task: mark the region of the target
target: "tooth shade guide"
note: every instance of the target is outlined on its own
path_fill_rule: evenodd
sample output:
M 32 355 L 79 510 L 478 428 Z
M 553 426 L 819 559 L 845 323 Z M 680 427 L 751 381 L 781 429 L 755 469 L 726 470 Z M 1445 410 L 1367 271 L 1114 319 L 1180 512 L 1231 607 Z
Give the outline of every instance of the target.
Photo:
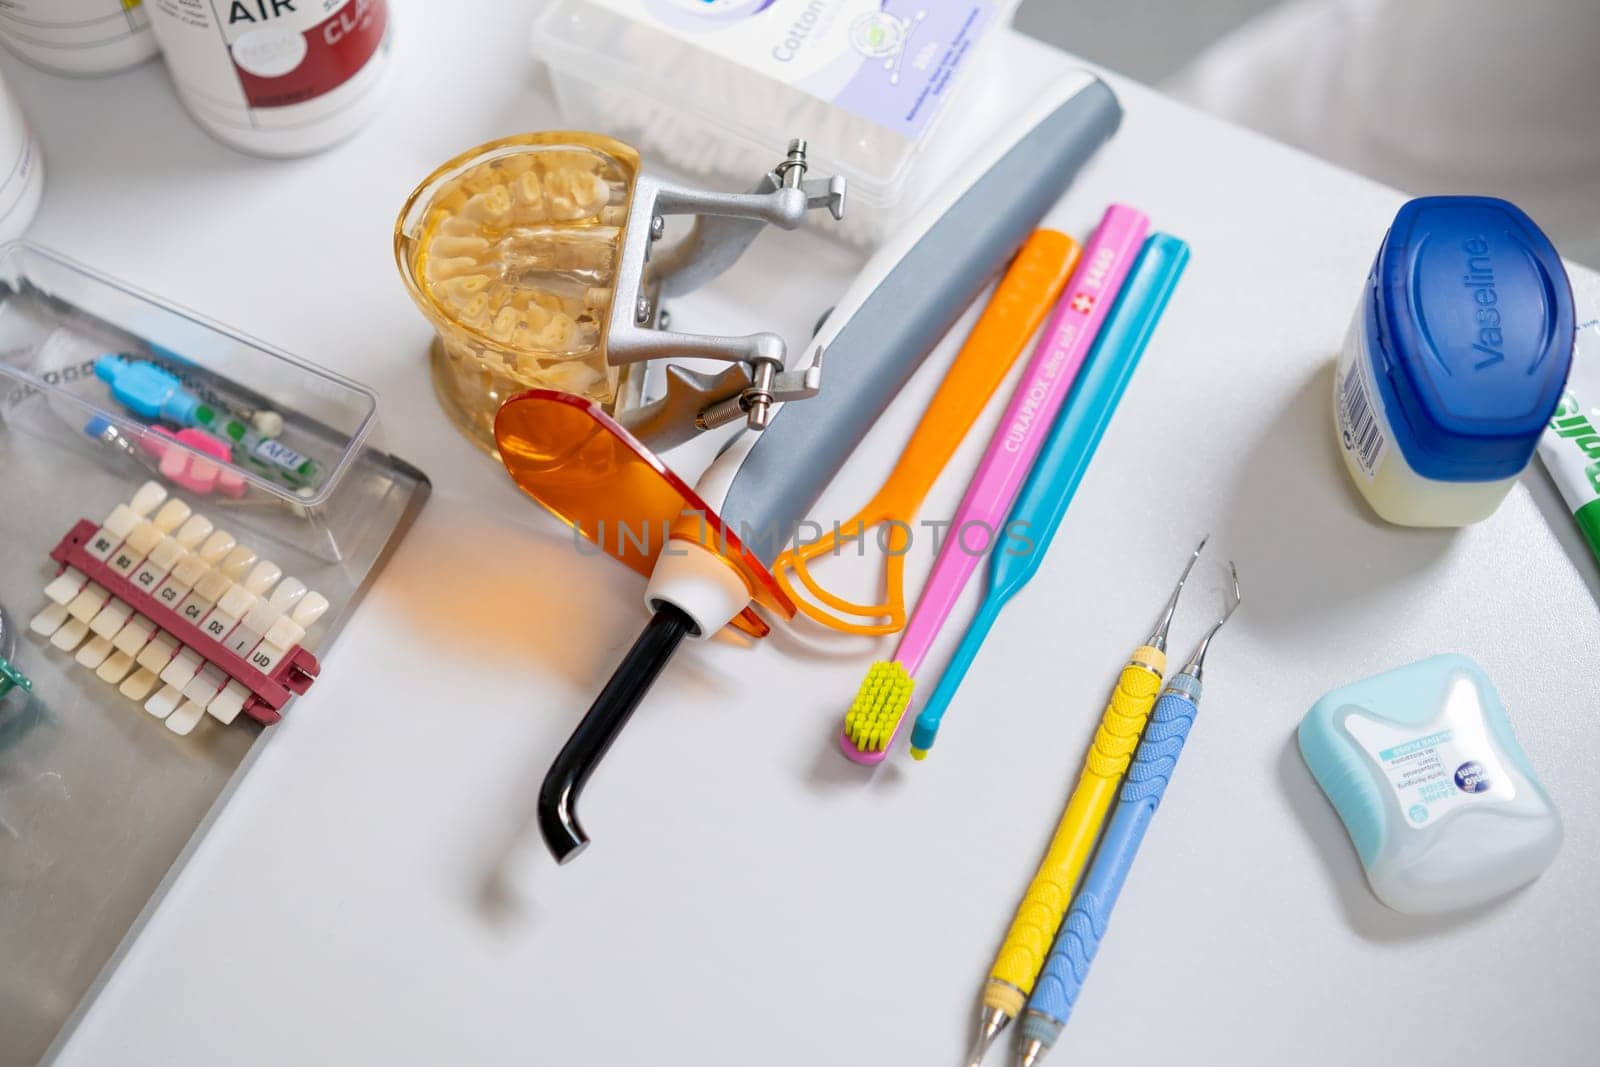
M 228 532 L 220 529 L 212 532 L 203 542 L 198 553 L 202 561 L 213 567 L 231 552 L 237 544 L 236 539 Z
M 240 624 L 228 636 L 224 642 L 225 647 L 239 656 L 248 660 L 250 653 L 261 640 L 261 634 L 257 631 L 247 628 L 244 624 Z
M 101 666 L 112 651 L 112 646 L 110 640 L 100 635 L 94 635 L 77 650 L 75 659 L 78 664 L 88 669 L 93 670 Z
M 219 721 L 225 724 L 232 723 L 249 699 L 249 691 L 236 680 L 230 680 L 207 706 L 206 710 Z
M 114 649 L 107 658 L 96 671 L 96 675 L 103 681 L 112 685 L 116 685 L 122 682 L 134 668 L 134 661 L 131 655 L 119 649 Z
M 115 637 L 134 614 L 132 607 L 118 599 L 113 599 L 91 620 L 90 629 L 95 635 L 109 640 Z
M 91 581 L 73 600 L 68 606 L 69 615 L 87 625 L 104 606 L 110 597 L 109 592 L 103 587 Z
M 186 550 L 193 550 L 214 533 L 213 524 L 201 514 L 192 514 L 174 535 L 174 540 Z
M 37 635 L 46 638 L 50 637 L 59 630 L 69 617 L 66 605 L 59 603 L 51 603 L 30 621 L 30 630 Z
M 168 495 L 167 491 L 160 483 L 153 481 L 146 481 L 135 493 L 128 506 L 134 513 L 142 517 L 147 516 L 153 512 L 166 500 Z
M 136 615 L 112 640 L 115 648 L 131 656 L 138 656 L 150 639 L 155 630 L 154 623 L 140 615 Z
M 181 690 L 168 683 L 145 702 L 144 707 L 147 712 L 159 719 L 164 719 L 176 709 L 182 698 Z
M 205 619 L 200 626 L 201 632 L 214 641 L 223 642 L 237 623 L 237 618 L 227 613 L 219 606 L 212 611 Z
M 88 583 L 87 577 L 75 568 L 67 567 L 64 571 L 49 583 L 45 589 L 45 596 L 54 603 L 64 606 L 70 603 Z
M 174 610 L 178 608 L 189 591 L 190 586 L 184 582 L 183 578 L 175 572 L 165 579 L 157 589 L 155 595 L 158 600 L 166 606 Z
M 238 581 L 257 561 L 257 553 L 246 545 L 237 544 L 219 563 L 217 567 L 223 577 L 231 581 Z
M 173 498 L 166 501 L 155 514 L 151 520 L 154 527 L 164 534 L 169 534 L 175 531 L 189 519 L 192 513 L 191 508 L 180 499 Z
M 122 695 L 135 702 L 143 702 L 154 688 L 158 681 L 157 675 L 149 669 L 141 666 L 131 675 L 123 681 L 119 687 L 119 691 Z
M 178 650 L 179 646 L 175 638 L 164 632 L 157 632 L 135 658 L 140 667 L 157 674 L 164 670 Z
M 62 651 L 72 651 L 77 648 L 87 634 L 87 625 L 77 618 L 68 618 L 61 627 L 54 632 L 50 639 L 51 645 Z
M 126 697 L 172 723 L 175 732 L 189 732 L 204 714 L 229 723 L 243 711 L 265 725 L 278 721 L 282 704 L 314 682 L 320 666 L 303 645 L 305 630 L 326 612 L 329 601 L 248 548 L 183 507 L 162 508 L 162 501 L 145 501 L 158 520 L 140 517 L 131 505 L 122 505 L 116 525 L 129 528 L 128 541 L 113 546 L 112 557 L 141 553 L 139 562 L 171 571 L 147 588 L 89 554 L 88 547 L 104 530 L 91 522 L 79 522 L 50 555 L 63 569 L 45 584 L 47 602 L 30 626 Z M 227 626 L 222 641 L 208 639 L 180 610 L 187 605 L 200 617 Z M 201 586 L 245 610 L 240 617 L 219 612 L 217 603 L 198 595 Z M 225 564 L 240 576 L 237 584 L 217 569 Z M 244 615 L 264 628 L 239 626 Z
M 164 719 L 164 723 L 168 729 L 180 736 L 187 736 L 205 714 L 205 705 L 193 700 L 185 700 L 178 708 Z

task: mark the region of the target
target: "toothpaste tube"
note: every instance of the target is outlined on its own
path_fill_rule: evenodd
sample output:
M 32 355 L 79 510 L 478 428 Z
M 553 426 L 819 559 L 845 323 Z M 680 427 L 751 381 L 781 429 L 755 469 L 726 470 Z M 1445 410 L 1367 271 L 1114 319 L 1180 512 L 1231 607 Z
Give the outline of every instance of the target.
M 1538 445 L 1538 456 L 1557 485 L 1593 555 L 1600 561 L 1600 292 L 1593 292 L 1594 300 L 1579 302 L 1579 318 L 1573 359 L 1566 388 L 1552 418 Z

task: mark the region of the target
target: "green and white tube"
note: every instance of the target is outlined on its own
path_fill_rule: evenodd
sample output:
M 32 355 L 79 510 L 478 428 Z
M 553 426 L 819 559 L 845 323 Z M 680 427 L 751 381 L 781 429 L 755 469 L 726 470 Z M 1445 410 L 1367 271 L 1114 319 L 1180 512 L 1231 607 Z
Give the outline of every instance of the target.
M 1539 457 L 1559 489 L 1592 553 L 1600 561 L 1600 316 L 1589 314 L 1580 306 L 1574 354 L 1567 384 L 1553 417 L 1538 446 Z

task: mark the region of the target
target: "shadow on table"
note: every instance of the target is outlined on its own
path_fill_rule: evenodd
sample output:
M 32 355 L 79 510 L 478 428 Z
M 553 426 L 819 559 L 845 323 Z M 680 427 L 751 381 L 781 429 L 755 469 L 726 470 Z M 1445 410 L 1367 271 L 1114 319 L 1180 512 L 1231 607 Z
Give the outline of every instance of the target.
M 609 559 L 582 557 L 573 546 L 571 534 L 528 504 L 522 511 L 528 522 L 501 521 L 479 508 L 450 507 L 448 500 L 438 500 L 422 514 L 386 578 L 384 604 L 389 613 L 403 613 L 406 625 L 449 658 L 460 658 L 488 668 L 520 665 L 543 668 L 581 688 L 605 671 L 631 633 L 616 628 L 618 619 L 628 618 L 637 602 L 627 595 L 625 577 Z
M 1259 623 L 1290 632 L 1319 631 L 1328 618 L 1345 615 L 1390 586 L 1436 568 L 1453 548 L 1456 531 L 1399 527 L 1380 520 L 1354 486 L 1336 446 L 1332 425 L 1333 364 L 1331 358 L 1309 377 L 1241 459 L 1238 474 L 1228 492 L 1226 544 L 1249 568 L 1250 615 Z

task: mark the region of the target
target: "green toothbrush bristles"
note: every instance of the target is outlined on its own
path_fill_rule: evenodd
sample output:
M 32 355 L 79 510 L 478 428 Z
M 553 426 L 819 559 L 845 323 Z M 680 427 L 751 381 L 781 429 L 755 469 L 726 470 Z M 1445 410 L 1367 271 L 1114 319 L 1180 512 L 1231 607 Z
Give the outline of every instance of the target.
M 844 727 L 845 736 L 862 752 L 878 752 L 887 748 L 901 719 L 909 708 L 914 682 L 903 666 L 895 661 L 873 663 L 847 712 Z

